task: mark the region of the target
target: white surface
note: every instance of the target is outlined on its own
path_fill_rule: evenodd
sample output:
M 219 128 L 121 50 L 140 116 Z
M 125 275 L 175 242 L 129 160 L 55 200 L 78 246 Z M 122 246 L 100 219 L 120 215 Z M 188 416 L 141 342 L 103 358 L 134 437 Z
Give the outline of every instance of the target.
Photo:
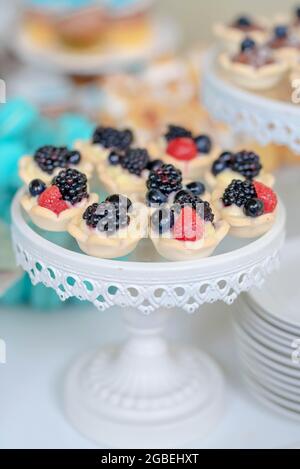
M 217 51 L 214 49 L 208 53 L 204 66 L 203 81 L 202 87 L 203 91 L 203 101 L 205 106 L 212 117 L 218 121 L 226 123 L 236 135 L 241 134 L 249 137 L 263 145 L 270 143 L 289 146 L 295 153 L 300 154 L 300 132 L 298 123 L 300 116 L 299 106 L 288 102 L 268 98 L 263 95 L 256 94 L 239 88 L 224 78 L 220 72 L 216 64 Z
M 0 448 L 96 448 L 97 446 L 80 436 L 65 419 L 62 408 L 62 383 L 69 363 L 76 357 L 91 348 L 112 343 L 123 337 L 123 329 L 119 314 L 115 309 L 105 313 L 99 313 L 92 309 L 86 310 L 66 310 L 48 314 L 35 312 L 6 310 L 2 309 L 0 316 L 0 336 L 7 342 L 7 365 L 0 365 L 1 394 L 0 405 L 1 424 L 0 429 Z M 266 409 L 255 401 L 243 387 L 235 354 L 229 308 L 217 303 L 216 305 L 203 307 L 203 314 L 192 316 L 177 312 L 170 322 L 169 336 L 183 340 L 190 345 L 199 345 L 217 360 L 225 372 L 227 379 L 226 412 L 219 426 L 203 442 L 193 441 L 186 447 L 195 448 L 270 448 L 292 446 L 299 442 L 299 425 Z

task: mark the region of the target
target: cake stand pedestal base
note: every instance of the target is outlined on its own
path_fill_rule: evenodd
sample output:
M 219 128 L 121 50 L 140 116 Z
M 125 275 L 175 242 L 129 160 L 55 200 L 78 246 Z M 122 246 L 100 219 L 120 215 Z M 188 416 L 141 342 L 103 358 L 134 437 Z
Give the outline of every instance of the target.
M 210 358 L 193 348 L 172 346 L 162 337 L 161 332 L 170 312 L 158 311 L 147 317 L 134 310 L 125 310 L 125 316 L 131 338 L 121 347 L 103 349 L 89 354 L 77 361 L 71 368 L 67 377 L 65 391 L 66 413 L 71 422 L 82 434 L 99 443 L 118 448 L 167 448 L 179 446 L 201 438 L 211 431 L 212 427 L 216 425 L 223 412 L 224 383 L 222 374 L 217 366 Z

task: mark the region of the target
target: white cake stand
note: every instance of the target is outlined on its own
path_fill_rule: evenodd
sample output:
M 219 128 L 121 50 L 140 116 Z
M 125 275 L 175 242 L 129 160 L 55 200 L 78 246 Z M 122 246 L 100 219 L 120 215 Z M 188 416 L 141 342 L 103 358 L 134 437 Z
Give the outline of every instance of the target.
M 262 93 L 256 93 L 239 88 L 228 81 L 217 65 L 217 61 L 218 49 L 212 49 L 206 56 L 203 66 L 203 73 L 202 90 L 203 102 L 210 115 L 216 120 L 229 125 L 233 133 L 237 136 L 241 134 L 254 140 L 263 145 L 274 143 L 280 145 L 284 145 L 288 147 L 297 154 L 300 155 L 300 129 L 299 125 L 300 115 L 300 106 L 292 103 L 292 88 L 290 88 L 290 97 L 287 92 L 290 86 L 288 82 L 282 90 L 278 88 L 278 95 L 282 95 L 282 99 L 275 99 L 273 90 Z
M 63 301 L 72 296 L 92 303 L 102 312 L 115 305 L 122 307 L 129 332 L 129 339 L 124 345 L 102 349 L 87 354 L 75 362 L 67 377 L 65 391 L 65 404 L 68 417 L 77 429 L 91 439 L 114 447 L 149 448 L 181 446 L 208 433 L 221 417 L 224 406 L 224 384 L 222 374 L 217 365 L 199 350 L 183 346 L 171 345 L 161 336 L 162 328 L 175 307 L 190 313 L 196 312 L 202 304 L 222 300 L 228 304 L 233 303 L 240 293 L 248 290 L 253 286 L 261 286 L 267 275 L 279 264 L 279 252 L 284 240 L 285 212 L 280 204 L 277 221 L 271 231 L 259 239 L 241 244 L 239 248 L 236 240 L 229 240 L 224 243 L 223 252 L 210 258 L 195 262 L 155 262 L 104 260 L 98 259 L 65 249 L 45 239 L 29 226 L 20 208 L 21 191 L 15 198 L 12 209 L 12 223 L 13 240 L 18 263 L 29 275 L 34 284 L 41 282 L 55 290 Z

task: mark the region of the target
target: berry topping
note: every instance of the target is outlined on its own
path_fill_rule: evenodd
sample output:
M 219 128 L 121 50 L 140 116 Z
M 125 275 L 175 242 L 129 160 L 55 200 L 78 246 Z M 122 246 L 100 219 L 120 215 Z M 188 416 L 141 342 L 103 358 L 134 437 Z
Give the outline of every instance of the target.
M 171 194 L 172 192 L 176 192 L 182 189 L 182 172 L 170 164 L 165 164 L 160 167 L 150 172 L 147 182 L 147 186 L 149 190 L 156 189 L 160 190 L 162 192 L 167 196 Z
M 182 127 L 173 125 L 169 125 L 168 127 L 168 131 L 165 135 L 165 137 L 168 142 L 175 139 L 180 138 L 192 138 L 192 132 Z
M 284 39 L 288 37 L 288 26 L 284 25 L 279 25 L 274 28 L 274 34 L 276 38 L 280 39 Z
M 109 164 L 114 165 L 112 166 L 118 165 L 120 164 L 121 156 L 116 151 L 112 151 L 109 155 L 108 158 Z
M 69 208 L 66 202 L 62 199 L 62 195 L 58 187 L 53 185 L 46 189 L 39 197 L 38 202 L 39 206 L 49 209 L 57 215 L 58 215 L 63 211 L 68 209 Z
M 276 209 L 278 201 L 275 192 L 270 188 L 259 182 L 255 181 L 253 182 L 257 195 L 257 197 L 262 201 L 264 208 L 264 213 L 272 213 Z
M 64 200 L 74 205 L 81 202 L 85 198 L 89 197 L 87 190 L 87 177 L 82 173 L 74 169 L 68 168 L 70 169 L 63 170 L 54 178 L 52 184 L 58 187 L 62 196 L 63 200 Z
M 197 149 L 198 152 L 201 153 L 206 154 L 210 153 L 212 146 L 212 142 L 210 138 L 206 135 L 200 135 L 194 138 L 194 139 Z
M 168 199 L 168 197 L 158 189 L 151 189 L 146 195 L 146 199 L 149 205 L 156 205 L 154 204 L 160 205 L 166 203 Z
M 106 201 L 99 204 L 95 203 L 89 206 L 85 211 L 82 218 L 86 221 L 87 226 L 94 229 L 97 229 L 101 232 L 105 232 L 108 234 L 112 234 L 121 229 L 127 227 L 130 223 L 130 218 L 126 208 L 111 202 Z
M 235 154 L 231 167 L 232 170 L 241 174 L 247 179 L 252 179 L 256 177 L 261 172 L 262 167 L 259 156 L 253 152 L 249 152 L 244 150 Z
M 254 198 L 257 198 L 257 194 L 254 186 L 252 182 L 247 180 L 245 181 L 237 180 L 233 180 L 227 188 L 224 193 L 222 199 L 224 206 L 227 207 L 232 205 L 236 205 L 240 207 L 244 206 L 247 201 Z
M 264 205 L 262 201 L 257 198 L 255 198 L 247 200 L 244 206 L 244 212 L 246 216 L 252 217 L 256 217 L 261 216 L 264 212 Z
M 179 204 L 181 208 L 188 206 L 193 208 L 197 212 L 199 216 L 207 222 L 214 222 L 214 215 L 210 205 L 207 201 L 203 201 L 200 197 L 193 194 L 184 190 L 180 190 L 176 195 L 174 201 L 175 204 Z M 175 205 L 174 210 L 177 211 L 176 206 Z
M 32 197 L 35 197 L 39 195 L 46 190 L 46 185 L 42 180 L 38 179 L 34 179 L 34 180 L 30 182 L 29 187 L 29 192 Z
M 147 150 L 138 148 L 136 149 L 128 149 L 125 154 L 121 159 L 121 163 L 122 167 L 131 173 L 141 177 L 141 172 L 146 169 L 149 161 L 149 155 Z
M 34 159 L 37 164 L 41 170 L 51 175 L 55 169 L 59 168 L 63 168 L 67 167 L 68 163 L 67 159 L 70 153 L 66 147 L 43 146 L 36 151 L 34 155 Z
M 147 169 L 150 171 L 155 170 L 161 166 L 163 165 L 163 161 L 159 159 L 155 159 L 157 160 L 151 160 L 153 161 L 150 160 L 147 165 Z
M 226 151 L 225 150 L 213 164 L 212 166 L 212 170 L 211 170 L 213 175 L 216 176 L 225 170 L 229 168 L 230 168 L 234 158 L 234 154 L 232 152 Z
M 181 211 L 174 225 L 173 231 L 173 235 L 176 240 L 181 241 L 189 241 L 194 242 L 203 238 L 205 226 L 203 221 L 192 207 L 186 206 Z
M 243 28 L 247 28 L 252 26 L 252 21 L 249 17 L 245 16 L 239 16 L 234 23 L 235 26 L 238 27 Z
M 204 194 L 206 190 L 205 186 L 202 182 L 198 181 L 194 181 L 196 182 L 192 182 L 186 185 L 186 189 L 194 195 L 199 196 L 203 195 Z
M 253 39 L 248 37 L 249 38 L 246 38 L 242 41 L 241 46 L 240 48 L 242 53 L 254 50 L 256 48 L 256 44 L 254 40 Z
M 116 149 L 124 151 L 133 143 L 133 135 L 132 131 L 127 129 L 125 130 L 119 130 L 114 128 L 101 126 L 96 128 L 91 141 L 95 144 L 101 144 L 104 148 L 109 149 Z
M 297 19 L 300 19 L 300 7 L 297 7 L 295 10 L 295 15 Z
M 159 209 L 154 212 L 151 218 L 151 226 L 154 230 L 160 234 L 167 233 L 165 232 L 170 232 L 174 225 L 174 213 L 172 210 L 165 208 L 161 208 L 163 209 Z
M 115 194 L 109 196 L 105 199 L 105 203 L 106 202 L 113 204 L 118 208 L 120 209 L 125 208 L 128 212 L 132 206 L 132 203 L 130 199 L 123 195 Z
M 192 138 L 180 137 L 182 138 L 177 138 L 170 141 L 167 147 L 167 154 L 178 160 L 188 161 L 196 157 L 197 153 L 197 146 Z
M 67 164 L 70 165 L 77 165 L 80 163 L 81 159 L 81 155 L 79 151 L 73 150 L 75 151 L 71 150 L 73 151 L 69 151 L 67 155 Z

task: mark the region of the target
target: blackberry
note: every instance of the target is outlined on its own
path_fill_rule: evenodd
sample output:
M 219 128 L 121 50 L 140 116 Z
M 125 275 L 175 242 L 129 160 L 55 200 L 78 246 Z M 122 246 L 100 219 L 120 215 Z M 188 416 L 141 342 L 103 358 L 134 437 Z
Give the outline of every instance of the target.
M 120 161 L 122 167 L 131 173 L 140 176 L 143 171 L 147 167 L 149 160 L 149 155 L 147 150 L 138 148 L 136 149 L 128 149 Z
M 244 212 L 246 216 L 252 217 L 256 217 L 261 216 L 264 212 L 264 206 L 263 202 L 260 199 L 256 198 L 252 198 L 254 199 L 250 199 L 245 203 L 244 208 Z
M 192 194 L 186 191 L 182 190 L 175 196 L 174 202 L 180 205 L 180 209 L 188 205 L 197 211 L 198 215 L 206 221 L 213 222 L 214 220 L 214 215 L 210 205 L 207 201 L 203 201 L 200 197 Z M 180 210 L 176 210 L 176 207 L 173 208 L 177 213 Z
M 233 180 L 227 188 L 224 193 L 222 199 L 224 206 L 227 207 L 232 205 L 236 205 L 240 207 L 244 206 L 247 201 L 254 198 L 257 198 L 257 194 L 254 186 L 251 181 L 247 180 L 245 181 L 237 180 Z
M 87 226 L 96 229 L 96 228 L 101 232 L 105 232 L 108 234 L 114 233 L 120 229 L 128 226 L 130 222 L 130 218 L 127 212 L 126 208 L 119 208 L 113 203 L 105 201 L 99 204 L 95 203 L 88 207 L 83 214 L 83 218 L 86 222 Z
M 236 172 L 240 173 L 242 175 L 247 179 L 252 179 L 256 177 L 261 172 L 262 167 L 259 156 L 253 152 L 249 152 L 244 150 L 235 154 L 233 161 L 231 164 L 231 169 Z
M 182 172 L 170 164 L 163 164 L 162 166 L 150 172 L 147 182 L 147 186 L 149 190 L 157 189 L 167 196 L 171 194 L 172 192 L 176 192 L 182 189 Z
M 132 205 L 132 203 L 130 199 L 123 195 L 115 194 L 108 196 L 105 200 L 105 202 L 108 202 L 113 204 L 117 207 L 115 208 L 124 209 L 124 208 L 128 211 L 131 209 Z
M 109 149 L 115 149 L 123 151 L 127 150 L 133 142 L 133 135 L 132 131 L 128 129 L 124 130 L 120 130 L 110 127 L 105 127 L 101 126 L 97 127 L 93 134 L 92 141 L 95 144 L 101 144 L 104 148 Z
M 63 170 L 53 179 L 52 184 L 58 187 L 62 195 L 62 199 L 74 205 L 81 202 L 85 198 L 89 197 L 87 190 L 87 176 L 75 169 L 68 168 L 70 169 Z
M 151 225 L 152 229 L 153 229 L 160 234 L 166 233 L 166 232 L 170 231 L 173 227 L 175 222 L 175 218 L 173 210 L 168 208 L 162 208 L 157 210 L 156 210 L 151 217 Z
M 29 192 L 32 197 L 36 197 L 46 190 L 46 184 L 41 180 L 39 179 L 35 179 L 31 181 L 29 185 Z
M 48 145 L 50 146 L 44 146 L 40 148 L 35 152 L 34 156 L 34 160 L 40 168 L 43 171 L 49 174 L 53 174 L 54 170 L 58 168 L 64 168 L 68 166 L 68 157 L 70 153 L 66 147 L 57 147 Z
M 167 133 L 165 134 L 165 138 L 168 142 L 174 139 L 179 138 L 192 138 L 192 132 L 182 127 L 173 125 L 170 125 L 169 124 Z

